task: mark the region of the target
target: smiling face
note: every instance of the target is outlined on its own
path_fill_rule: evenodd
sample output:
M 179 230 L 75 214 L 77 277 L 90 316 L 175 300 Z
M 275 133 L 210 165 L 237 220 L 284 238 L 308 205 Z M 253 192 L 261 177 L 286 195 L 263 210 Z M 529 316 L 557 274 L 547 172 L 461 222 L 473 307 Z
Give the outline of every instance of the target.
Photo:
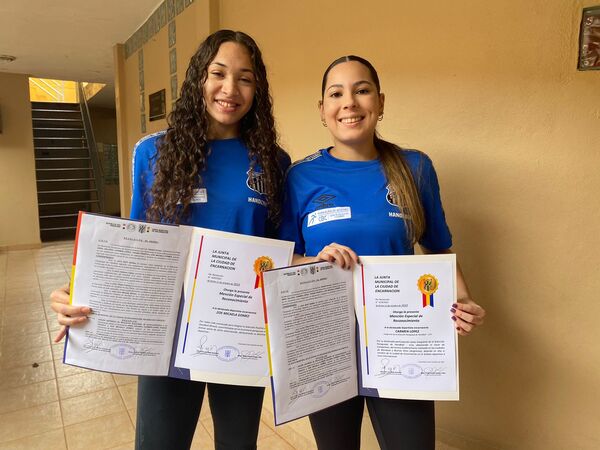
M 209 117 L 209 139 L 223 139 L 237 137 L 239 133 L 239 125 L 241 120 L 252 107 L 256 86 L 255 74 L 249 52 L 243 45 L 235 42 L 225 42 L 220 46 L 215 58 L 208 64 L 206 79 L 203 85 L 203 95 L 206 106 L 206 111 Z
M 347 61 L 335 65 L 329 72 L 326 79 L 323 99 L 320 105 L 321 118 L 326 124 L 333 137 L 335 148 L 339 150 L 349 149 L 363 153 L 374 151 L 374 138 L 376 125 L 379 117 L 383 112 L 384 96 L 377 91 L 377 87 L 367 67 L 358 61 Z

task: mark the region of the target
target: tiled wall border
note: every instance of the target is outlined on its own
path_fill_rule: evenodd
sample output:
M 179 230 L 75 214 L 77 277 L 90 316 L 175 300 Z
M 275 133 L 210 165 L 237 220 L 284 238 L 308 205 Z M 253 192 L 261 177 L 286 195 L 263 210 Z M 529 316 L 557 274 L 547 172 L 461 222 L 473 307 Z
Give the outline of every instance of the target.
M 164 0 L 140 28 L 133 33 L 125 43 L 125 57 L 126 59 L 137 52 L 139 49 L 161 29 L 168 24 L 186 8 L 192 4 L 194 0 Z
M 142 134 L 146 134 L 147 128 L 145 105 L 144 64 L 143 45 L 161 29 L 168 24 L 169 69 L 170 77 L 171 109 L 173 109 L 178 95 L 177 72 L 176 35 L 176 26 L 175 17 L 180 14 L 183 10 L 192 4 L 194 0 L 164 0 L 146 21 L 125 43 L 125 59 L 129 58 L 134 53 L 138 53 L 140 118 L 140 130 Z
M 141 133 L 146 133 L 146 126 L 145 103 L 145 97 L 144 68 L 144 61 L 143 48 L 140 48 L 138 52 L 138 58 L 139 80 L 139 88 L 140 110 L 140 125 Z

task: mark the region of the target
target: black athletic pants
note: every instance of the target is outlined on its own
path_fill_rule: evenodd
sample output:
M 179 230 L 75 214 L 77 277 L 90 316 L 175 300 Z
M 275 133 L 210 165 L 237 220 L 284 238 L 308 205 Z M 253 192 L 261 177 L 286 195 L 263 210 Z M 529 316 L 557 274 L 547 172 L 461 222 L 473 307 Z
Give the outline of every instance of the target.
M 400 400 L 359 396 L 309 416 L 311 425 L 319 450 L 359 450 L 360 446 L 361 425 L 365 399 L 376 436 L 382 450 L 435 450 L 435 425 L 434 402 L 430 401 Z
M 214 425 L 215 446 L 217 450 L 255 450 L 259 426 L 264 388 L 224 385 L 183 380 L 164 377 L 152 377 L 140 376 L 138 384 L 136 439 L 135 450 L 181 450 L 190 448 L 199 415 L 206 386 Z

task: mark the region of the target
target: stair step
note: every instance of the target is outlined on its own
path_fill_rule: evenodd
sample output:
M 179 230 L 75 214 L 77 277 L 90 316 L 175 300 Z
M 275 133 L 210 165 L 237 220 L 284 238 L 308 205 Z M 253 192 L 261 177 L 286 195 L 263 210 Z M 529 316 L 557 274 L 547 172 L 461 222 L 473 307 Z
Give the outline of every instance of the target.
M 71 103 L 65 102 L 56 103 L 58 102 L 36 101 L 31 102 L 32 109 L 47 109 L 68 110 L 72 110 L 80 108 L 78 102 Z
M 43 108 L 32 108 L 32 112 L 58 112 L 60 113 L 65 112 L 80 113 L 80 109 L 63 109 Z
M 92 170 L 92 167 L 84 167 L 82 168 L 36 168 L 36 171 L 65 171 L 84 170 Z
M 75 213 L 71 214 L 66 214 L 46 215 L 40 215 L 39 218 L 42 219 L 49 219 L 60 218 L 73 217 L 77 217 L 78 215 L 78 213 Z
M 33 130 L 60 131 L 84 131 L 84 127 L 33 127 Z
M 43 146 L 43 147 L 34 146 L 34 149 L 39 150 L 85 150 L 89 148 L 87 147 L 78 147 L 66 146 L 47 147 Z
M 91 158 L 89 157 L 38 157 L 40 158 L 35 158 L 36 161 L 54 161 L 63 160 L 61 161 L 68 160 L 88 160 Z
M 72 201 L 56 202 L 52 202 L 38 203 L 39 206 L 43 206 L 64 205 L 71 204 L 92 203 L 99 203 L 99 200 L 95 199 L 96 200 L 78 200 Z
M 80 122 L 83 120 L 81 119 L 62 118 L 42 117 L 32 117 L 32 120 L 39 121 L 51 121 L 70 122 Z
M 66 137 L 50 136 L 47 136 L 43 137 L 34 137 L 34 139 L 44 139 L 67 140 L 67 139 L 70 140 L 76 139 L 77 140 L 83 140 L 86 138 L 84 137 Z
M 70 230 L 78 228 L 75 226 L 70 226 L 68 227 L 60 227 L 44 228 L 40 228 L 40 231 L 51 231 L 66 230 Z
M 63 190 L 43 191 L 38 191 L 38 194 L 50 194 L 69 193 L 75 193 L 92 192 L 96 192 L 96 189 L 73 189 L 71 190 Z
M 94 178 L 67 178 L 65 179 L 38 179 L 37 182 L 62 182 L 81 181 L 94 181 Z

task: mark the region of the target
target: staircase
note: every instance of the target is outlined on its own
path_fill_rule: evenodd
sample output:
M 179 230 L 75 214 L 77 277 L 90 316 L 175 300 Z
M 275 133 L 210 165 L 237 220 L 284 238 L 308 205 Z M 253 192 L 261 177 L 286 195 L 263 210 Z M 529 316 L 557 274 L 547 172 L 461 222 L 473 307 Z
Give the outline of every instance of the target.
M 101 211 L 98 176 L 95 170 L 87 139 L 80 104 L 72 103 L 56 103 L 32 102 L 32 116 L 40 227 L 42 241 L 74 238 L 79 210 L 97 212 Z

